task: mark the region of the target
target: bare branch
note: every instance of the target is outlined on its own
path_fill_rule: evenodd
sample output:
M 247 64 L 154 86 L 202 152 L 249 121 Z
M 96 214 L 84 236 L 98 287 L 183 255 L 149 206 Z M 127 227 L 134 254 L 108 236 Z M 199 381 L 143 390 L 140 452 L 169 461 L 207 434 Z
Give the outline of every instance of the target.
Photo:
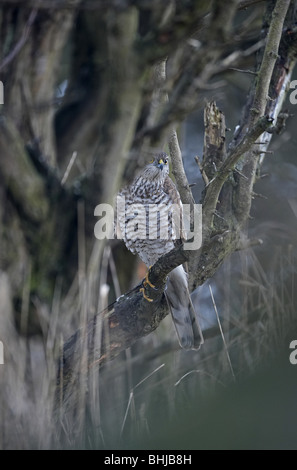
M 174 128 L 169 138 L 169 142 L 168 143 L 172 166 L 172 171 L 183 203 L 193 205 L 194 201 L 185 172 L 183 164 L 181 152 L 177 135 L 176 129 Z M 160 112 L 160 104 L 167 103 L 168 101 L 168 93 L 164 91 L 166 80 L 166 59 L 157 65 L 156 70 L 157 79 L 156 82 L 156 89 L 155 93 L 157 100 L 157 106 L 155 106 Z M 154 117 L 156 118 L 156 112 Z M 156 120 L 152 120 L 153 123 Z
M 215 178 L 209 183 L 204 202 L 204 211 L 205 229 L 211 230 L 213 223 L 213 219 L 220 192 L 230 172 L 235 166 L 239 159 L 244 156 L 245 152 L 251 149 L 254 143 L 260 135 L 264 133 L 272 123 L 272 119 L 266 116 L 257 120 L 256 124 L 246 135 L 234 150 L 229 153 L 226 159 L 219 168 Z
M 268 96 L 271 79 L 275 64 L 278 57 L 278 53 L 284 22 L 290 2 L 290 0 L 277 0 L 272 16 L 271 22 L 268 33 L 267 40 L 262 62 L 258 73 L 255 93 L 253 103 L 251 110 L 251 116 L 249 125 L 253 126 L 259 117 L 264 115 Z
M 31 29 L 34 22 L 36 18 L 38 11 L 39 10 L 35 7 L 31 12 L 29 16 L 28 20 L 26 24 L 21 37 L 11 52 L 5 57 L 3 61 L 0 65 L 0 72 L 15 58 L 25 44 L 30 34 Z
M 290 2 L 278 0 L 276 4 L 271 16 L 267 40 L 261 64 L 245 108 L 243 121 L 230 146 L 232 147 L 236 146 L 239 139 L 246 133 L 248 129 L 254 126 L 260 116 L 265 113 L 276 123 L 283 104 L 290 79 L 296 60 L 295 54 L 292 54 L 291 48 L 294 49 L 294 44 L 288 43 L 286 39 L 286 30 L 284 26 L 285 15 Z M 247 177 L 246 179 L 234 177 L 237 184 L 233 195 L 234 213 L 239 225 L 245 224 L 250 210 L 252 198 L 252 192 L 258 168 L 262 163 L 270 141 L 272 134 L 268 132 L 264 132 L 255 143 L 257 152 L 264 152 L 254 154 L 255 147 L 253 145 L 244 157 L 241 169 L 241 173 Z M 288 26 L 290 25 L 294 16 L 289 14 L 286 20 Z M 277 60 L 279 50 L 282 55 L 282 60 Z M 272 100 L 268 98 L 268 95 L 273 96 Z M 271 125 L 267 130 L 273 129 Z
M 264 46 L 264 41 L 260 40 L 245 50 L 237 50 L 220 60 L 215 58 L 220 56 L 220 45 L 215 42 L 208 44 L 205 48 L 201 48 L 196 54 L 185 70 L 181 78 L 176 84 L 169 97 L 168 103 L 164 108 L 159 120 L 151 126 L 146 126 L 139 131 L 135 138 L 135 143 L 148 136 L 154 141 L 160 140 L 163 133 L 167 131 L 173 123 L 182 121 L 187 114 L 201 105 L 202 101 L 193 101 L 192 96 L 199 96 L 199 91 L 208 90 L 213 89 L 213 85 L 208 84 L 209 80 L 215 76 L 229 69 L 233 65 L 235 65 L 243 59 L 252 55 Z M 216 88 L 225 84 L 222 81 L 215 84 Z
M 198 156 L 197 156 L 194 158 L 198 166 L 204 182 L 204 183 L 206 187 L 209 183 L 209 180 L 206 174 L 202 164 Z
M 48 215 L 49 209 L 49 202 L 46 196 L 45 187 L 42 180 L 32 164 L 22 145 L 22 141 L 21 137 L 11 121 L 7 119 L 0 119 L 0 142 L 1 150 L 0 154 L 1 174 L 1 179 L 5 184 L 7 192 L 22 215 L 25 222 L 30 221 L 35 231 L 38 224 L 43 223 Z M 22 179 L 19 178 L 22 174 Z
M 214 178 L 218 168 L 219 168 L 226 157 L 225 136 L 226 127 L 224 114 L 218 109 L 214 101 L 212 101 L 206 105 L 204 112 L 204 124 L 205 130 L 202 168 L 207 175 L 208 183 Z
M 248 70 L 241 69 L 234 67 L 230 67 L 231 68 L 228 70 L 236 71 L 241 73 L 245 73 L 253 75 L 257 75 L 259 73 L 251 70 L 246 69 Z

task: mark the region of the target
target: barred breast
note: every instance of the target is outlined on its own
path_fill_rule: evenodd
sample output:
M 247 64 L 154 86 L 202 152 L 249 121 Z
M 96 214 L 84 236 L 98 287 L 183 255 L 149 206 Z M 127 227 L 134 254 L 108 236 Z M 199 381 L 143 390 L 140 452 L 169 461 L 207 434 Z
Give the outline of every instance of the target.
M 146 184 L 144 180 L 142 184 L 136 184 L 131 192 L 129 187 L 119 193 L 123 199 L 122 203 L 125 210 L 123 215 L 123 210 L 118 211 L 118 220 L 120 227 L 122 237 L 128 249 L 135 254 L 136 252 L 144 263 L 148 266 L 152 265 L 164 254 L 172 250 L 174 246 L 173 239 L 175 238 L 175 234 L 172 222 L 172 202 L 170 196 L 163 191 L 160 184 L 156 183 Z

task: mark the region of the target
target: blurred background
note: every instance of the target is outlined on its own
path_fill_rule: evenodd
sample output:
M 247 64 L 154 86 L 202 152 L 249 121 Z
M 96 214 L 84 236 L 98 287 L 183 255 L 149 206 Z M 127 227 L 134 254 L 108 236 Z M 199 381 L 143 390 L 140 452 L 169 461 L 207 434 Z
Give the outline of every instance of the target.
M 208 17 L 222 21 L 223 15 L 218 2 L 169 1 L 166 7 L 159 1 L 4 1 L 0 0 L 0 79 L 4 85 L 4 104 L 0 108 L 0 336 L 4 351 L 4 364 L 0 364 L 0 449 L 88 448 L 95 449 L 297 449 L 296 404 L 297 366 L 290 363 L 290 342 L 297 339 L 296 300 L 297 215 L 296 106 L 290 103 L 288 94 L 284 107 L 290 116 L 281 135 L 274 136 L 261 169 L 261 176 L 256 183 L 251 215 L 246 231 L 250 239 L 261 239 L 263 243 L 232 254 L 209 280 L 193 292 L 193 300 L 202 320 L 206 341 L 200 352 L 180 350 L 170 316 L 166 317 L 157 329 L 98 370 L 91 371 L 87 384 L 81 383 L 83 393 L 73 409 L 54 409 L 57 358 L 64 341 L 98 312 L 137 284 L 145 275 L 146 267 L 117 240 L 102 242 L 94 238 L 94 208 L 101 202 L 111 202 L 118 189 L 132 179 L 156 150 L 166 149 L 168 132 L 145 134 L 145 129 L 161 123 L 164 116 L 164 89 L 160 91 L 155 71 L 158 63 L 168 55 L 168 76 L 165 88 L 170 97 L 195 53 L 218 62 L 235 50 L 246 49 L 259 40 L 265 29 L 265 13 L 274 7 L 275 1 L 260 2 L 233 2 L 232 21 L 224 31 L 207 30 Z M 208 87 L 201 83 L 205 66 L 196 69 L 197 89 L 185 89 L 186 104 L 175 119 L 186 173 L 196 202 L 200 203 L 204 186 L 195 157 L 202 157 L 204 141 L 203 109 L 206 101 L 214 99 L 226 118 L 228 145 L 240 120 L 254 75 L 232 70 L 220 70 L 207 77 Z M 257 59 L 255 53 L 235 64 L 242 69 L 254 69 Z

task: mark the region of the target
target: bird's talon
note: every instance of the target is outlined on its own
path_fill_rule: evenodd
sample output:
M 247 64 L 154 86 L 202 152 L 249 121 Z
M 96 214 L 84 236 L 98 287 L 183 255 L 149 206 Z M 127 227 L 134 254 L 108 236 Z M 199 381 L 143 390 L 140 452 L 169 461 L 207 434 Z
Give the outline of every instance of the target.
M 148 277 L 151 266 L 150 265 L 148 272 L 146 274 L 145 279 L 143 283 L 144 286 L 148 285 L 147 284 L 152 288 L 156 290 L 158 289 L 150 282 Z
M 145 290 L 143 286 L 141 289 L 140 287 L 140 292 L 142 292 L 144 298 L 149 302 L 153 302 L 153 299 L 149 298 L 145 293 Z

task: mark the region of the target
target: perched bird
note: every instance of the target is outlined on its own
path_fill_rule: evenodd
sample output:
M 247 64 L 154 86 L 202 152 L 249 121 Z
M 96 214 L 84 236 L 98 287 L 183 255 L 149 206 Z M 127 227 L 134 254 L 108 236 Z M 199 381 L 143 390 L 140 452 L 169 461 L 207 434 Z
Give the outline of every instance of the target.
M 134 254 L 138 254 L 142 261 L 150 268 L 160 257 L 174 248 L 176 238 L 183 238 L 182 207 L 181 199 L 178 190 L 169 176 L 169 160 L 167 154 L 162 152 L 153 159 L 134 180 L 131 185 L 123 189 L 119 194 L 122 204 L 122 210 L 118 210 L 117 218 L 121 235 L 128 249 Z M 189 293 L 187 275 L 182 264 L 169 273 L 165 293 L 167 302 L 170 309 L 180 345 L 185 349 L 198 349 L 203 342 L 203 338 L 196 313 Z M 145 294 L 142 288 L 143 295 L 147 300 L 152 301 Z M 147 277 L 145 281 L 151 285 Z

